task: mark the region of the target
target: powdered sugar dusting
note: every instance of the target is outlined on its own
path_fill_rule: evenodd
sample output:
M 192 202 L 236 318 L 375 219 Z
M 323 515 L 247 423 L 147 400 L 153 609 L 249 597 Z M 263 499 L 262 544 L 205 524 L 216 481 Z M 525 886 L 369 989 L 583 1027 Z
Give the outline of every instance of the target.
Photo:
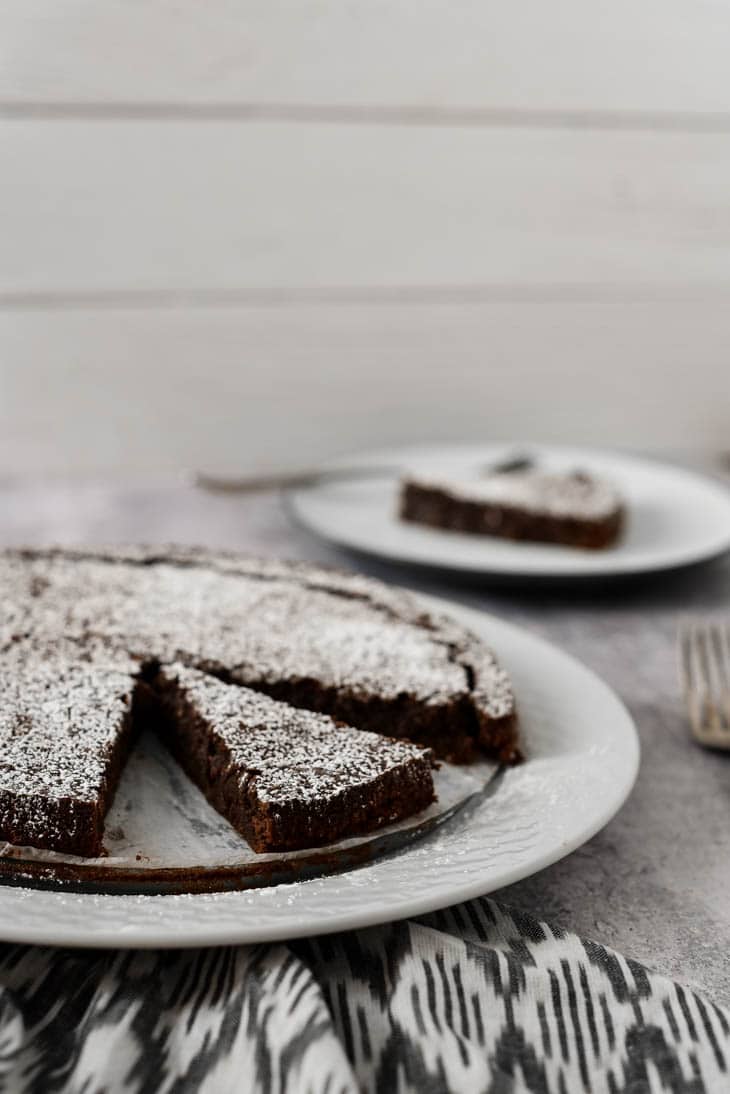
M 464 701 L 486 719 L 509 716 L 514 705 L 508 678 L 482 643 L 453 622 L 428 617 L 410 595 L 367 578 L 332 572 L 320 567 L 179 549 L 164 552 L 133 548 L 124 550 L 7 552 L 0 556 L 0 594 L 4 602 L 0 627 L 0 794 L 20 801 L 26 818 L 32 797 L 95 802 L 103 792 L 116 741 L 123 730 L 139 672 L 145 664 L 178 662 L 198 670 L 224 672 L 243 687 L 226 690 L 226 702 L 246 703 L 247 718 L 258 727 L 256 748 L 273 749 L 275 737 L 264 735 L 264 720 L 289 727 L 277 736 L 304 749 L 299 767 L 289 765 L 289 783 L 296 769 L 302 795 L 307 786 L 333 787 L 337 779 L 358 778 L 382 764 L 403 763 L 414 747 L 352 729 L 336 730 L 339 752 L 328 745 L 327 758 L 315 781 L 305 748 L 321 748 L 334 731 L 329 719 L 284 707 L 244 687 L 312 679 L 341 693 L 397 702 L 402 696 L 432 708 Z M 267 775 L 263 761 L 257 777 L 260 792 L 275 795 L 278 775 Z M 31 823 L 43 828 L 42 800 Z M 271 772 L 283 771 L 278 759 L 271 758 Z M 219 683 L 209 685 L 220 705 Z
M 213 733 L 222 739 L 236 764 L 255 780 L 256 795 L 260 800 L 282 805 L 293 802 L 317 802 L 320 807 L 345 790 L 367 785 L 387 770 L 412 764 L 415 759 L 429 764 L 430 751 L 416 745 L 384 738 L 376 734 L 337 724 L 327 716 L 297 709 L 248 688 L 225 684 L 198 671 L 177 664 L 163 670 L 167 678 L 174 677 L 189 702 L 204 718 Z
M 360 695 L 392 699 L 404 693 L 431 706 L 468 695 L 469 683 L 463 656 L 454 656 L 454 635 L 446 642 L 410 597 L 364 578 L 332 577 L 326 589 L 327 572 L 315 568 L 310 575 L 301 565 L 265 564 L 253 576 L 239 560 L 237 572 L 206 564 L 186 565 L 157 561 L 143 565 L 92 558 L 71 559 L 60 553 L 28 559 L 29 578 L 48 582 L 44 593 L 33 601 L 28 627 L 50 640 L 60 635 L 82 640 L 93 634 L 141 658 L 223 667 L 244 685 L 315 678 L 326 687 L 348 688 Z M 493 662 L 492 655 L 463 632 L 456 641 L 487 663 Z
M 550 473 L 532 470 L 488 474 L 482 478 L 458 480 L 410 476 L 408 482 L 423 489 L 436 489 L 460 500 L 511 507 L 533 513 L 559 517 L 571 517 L 587 520 L 605 519 L 621 509 L 621 499 L 615 488 L 604 480 L 578 472 L 566 473 Z
M 111 752 L 130 710 L 135 679 L 129 673 L 107 662 L 96 663 L 80 660 L 74 664 L 54 656 L 38 659 L 36 651 L 22 650 L 4 658 L 0 667 L 0 790 L 28 796 L 39 794 L 56 799 L 67 797 L 94 803 L 103 787 Z

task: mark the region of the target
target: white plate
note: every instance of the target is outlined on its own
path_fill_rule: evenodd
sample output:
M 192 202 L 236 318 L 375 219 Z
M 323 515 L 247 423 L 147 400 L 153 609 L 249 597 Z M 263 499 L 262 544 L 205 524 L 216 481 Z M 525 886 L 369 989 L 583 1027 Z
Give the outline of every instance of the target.
M 461 814 L 443 827 L 406 850 L 344 874 L 280 886 L 236 892 L 162 896 L 89 895 L 0 886 L 0 938 L 9 941 L 70 946 L 146 947 L 252 943 L 357 928 L 431 911 L 505 886 L 544 868 L 574 850 L 606 824 L 627 797 L 638 771 L 639 747 L 634 724 L 620 700 L 597 676 L 557 648 L 499 619 L 432 598 L 422 598 L 427 608 L 448 612 L 492 644 L 514 680 L 528 761 L 505 772 L 494 793 L 466 816 Z
M 64 891 L 110 894 L 166 894 L 253 889 L 336 873 L 405 846 L 449 820 L 458 811 L 472 807 L 475 799 L 491 793 L 501 765 L 486 759 L 467 765 L 442 764 L 432 774 L 438 800 L 414 815 L 376 830 L 321 847 L 285 852 L 254 853 L 247 841 L 213 808 L 152 731 L 143 731 L 127 762 L 105 823 L 103 857 L 85 858 L 43 849 L 6 845 L 0 854 L 0 882 L 49 887 Z
M 348 465 L 396 466 L 444 476 L 470 476 L 516 452 L 530 452 L 545 467 L 564 470 L 578 468 L 605 476 L 615 483 L 628 505 L 627 529 L 619 545 L 606 550 L 590 551 L 548 545 L 525 543 L 427 528 L 400 521 L 397 516 L 397 482 L 386 478 L 325 485 L 289 495 L 293 514 L 304 526 L 332 543 L 399 563 L 418 564 L 472 574 L 530 578 L 571 578 L 630 575 L 668 570 L 711 559 L 730 549 L 730 492 L 721 483 L 677 467 L 632 456 L 581 449 L 502 444 L 473 446 L 433 446 L 379 451 L 341 461 Z

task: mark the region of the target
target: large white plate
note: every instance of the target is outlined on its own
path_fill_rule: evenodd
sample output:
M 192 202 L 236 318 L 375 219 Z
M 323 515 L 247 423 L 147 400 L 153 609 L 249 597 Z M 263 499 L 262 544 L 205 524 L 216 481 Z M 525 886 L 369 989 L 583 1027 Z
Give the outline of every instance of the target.
M 637 735 L 630 716 L 618 697 L 593 673 L 555 647 L 494 617 L 431 598 L 422 598 L 428 608 L 449 612 L 492 644 L 515 682 L 527 762 L 505 772 L 492 796 L 405 851 L 343 874 L 281 886 L 237 892 L 162 896 L 89 895 L 0 886 L 0 939 L 11 941 L 72 946 L 144 947 L 258 942 L 367 926 L 426 912 L 492 891 L 544 868 L 574 850 L 606 824 L 627 797 L 637 773 L 639 754 Z
M 548 545 L 524 543 L 434 529 L 400 521 L 397 516 L 397 481 L 386 478 L 330 484 L 290 494 L 291 509 L 298 520 L 316 534 L 338 545 L 400 563 L 417 564 L 475 574 L 509 577 L 566 579 L 633 575 L 678 568 L 710 559 L 730 550 L 730 492 L 719 482 L 667 464 L 621 454 L 582 449 L 501 444 L 472 446 L 447 445 L 385 450 L 341 461 L 348 465 L 394 466 L 449 476 L 470 476 L 514 453 L 530 452 L 546 467 L 558 469 L 581 469 L 611 478 L 627 502 L 628 516 L 626 532 L 618 545 L 607 550 L 589 551 Z

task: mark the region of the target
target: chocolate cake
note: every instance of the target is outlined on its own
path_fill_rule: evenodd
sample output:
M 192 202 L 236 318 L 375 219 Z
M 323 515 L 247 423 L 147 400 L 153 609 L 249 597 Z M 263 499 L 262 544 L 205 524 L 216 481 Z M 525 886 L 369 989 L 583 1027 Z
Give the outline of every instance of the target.
M 506 763 L 519 759 L 513 699 L 508 677 L 480 641 L 452 621 L 427 615 L 409 595 L 372 580 L 302 564 L 265 561 L 192 550 L 9 551 L 0 556 L 0 590 L 5 610 L 0 626 L 0 674 L 3 681 L 0 729 L 0 839 L 86 855 L 99 853 L 103 821 L 135 729 L 162 702 L 166 741 L 211 799 L 261 849 L 301 846 L 300 839 L 339 838 L 422 808 L 434 794 L 426 756 L 467 761 L 484 752 Z M 285 815 L 298 818 L 288 828 L 261 804 L 244 820 L 248 806 L 232 802 L 233 775 L 214 785 L 190 739 L 192 724 L 199 742 L 204 722 L 209 740 L 219 740 L 215 709 L 190 706 L 188 692 L 208 696 L 240 696 L 240 721 L 254 728 L 266 709 L 315 755 L 325 738 L 355 756 L 354 735 L 362 736 L 358 757 L 378 758 L 368 784 L 349 785 L 349 806 L 332 807 L 331 829 L 326 829 L 313 794 Z M 328 768 L 312 768 L 321 786 L 321 803 L 335 800 Z M 245 783 L 251 793 L 266 784 L 266 772 Z M 402 738 L 424 747 L 416 750 L 387 738 Z M 239 750 L 241 774 L 248 758 Z
M 507 471 L 488 474 L 484 478 L 465 481 L 443 480 L 412 476 L 403 480 L 400 493 L 400 515 L 403 520 L 455 531 L 521 540 L 539 541 L 589 549 L 606 548 L 616 542 L 622 529 L 624 510 L 620 497 L 612 486 L 601 480 L 581 472 L 548 473 L 530 468 L 526 470 Z
M 90 663 L 82 659 L 71 661 L 24 647 L 5 654 L 0 665 L 0 838 L 15 844 L 36 846 L 85 856 L 96 856 L 101 852 L 105 813 L 112 800 L 129 746 L 132 726 L 131 711 L 135 678 L 124 664 L 110 662 Z
M 299 709 L 248 688 L 234 686 L 178 664 L 164 668 L 153 682 L 161 704 L 163 733 L 171 751 L 216 809 L 230 821 L 256 851 L 286 850 L 323 845 L 357 833 L 370 831 L 421 810 L 435 799 L 431 771 L 433 753 L 416 745 L 389 740 L 377 734 L 354 729 L 323 715 Z

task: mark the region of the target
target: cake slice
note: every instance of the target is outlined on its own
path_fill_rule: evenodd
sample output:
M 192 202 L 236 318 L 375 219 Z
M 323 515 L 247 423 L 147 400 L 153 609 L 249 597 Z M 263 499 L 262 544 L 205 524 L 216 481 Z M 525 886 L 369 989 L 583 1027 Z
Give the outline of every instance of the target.
M 28 845 L 81 856 L 98 856 L 102 851 L 103 820 L 111 802 L 130 746 L 132 700 L 134 681 L 129 665 L 81 659 L 72 660 L 24 645 L 5 654 L 0 666 L 0 839 L 19 845 Z
M 400 516 L 402 520 L 460 532 L 551 543 L 590 549 L 607 548 L 619 538 L 624 518 L 624 507 L 616 490 L 607 482 L 578 471 L 566 473 L 548 473 L 534 469 L 491 473 L 483 478 L 462 481 L 411 476 L 402 481 L 400 492 Z
M 161 669 L 152 683 L 162 714 L 161 732 L 176 758 L 212 804 L 246 839 L 256 852 L 292 850 L 331 843 L 389 824 L 425 808 L 435 797 L 431 771 L 433 763 L 431 750 L 351 728 L 321 714 L 295 708 L 247 688 L 228 684 L 178 663 Z

